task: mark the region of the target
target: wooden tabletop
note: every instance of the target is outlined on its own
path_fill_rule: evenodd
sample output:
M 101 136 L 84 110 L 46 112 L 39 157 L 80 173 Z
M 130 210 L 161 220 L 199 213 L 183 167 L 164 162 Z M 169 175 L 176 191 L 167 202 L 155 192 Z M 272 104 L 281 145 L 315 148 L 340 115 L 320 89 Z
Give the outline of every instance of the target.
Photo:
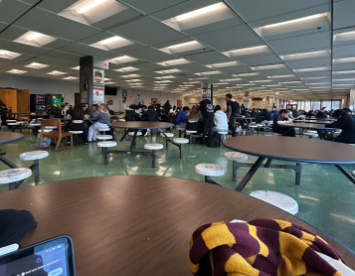
M 24 135 L 19 133 L 12 132 L 0 131 L 0 145 L 14 142 L 20 140 L 24 138 Z
M 324 121 L 318 120 L 320 121 L 314 120 L 304 120 L 306 121 L 295 120 L 294 123 L 304 123 L 311 124 L 309 123 L 314 124 L 330 124 L 334 122 L 335 121 L 326 121 L 322 120 Z
M 136 129 L 153 129 L 166 128 L 170 128 L 174 126 L 174 124 L 168 123 L 158 122 L 138 121 L 131 121 L 127 122 L 116 122 L 109 124 L 110 127 L 117 128 Z
M 187 180 L 152 176 L 108 176 L 64 181 L 16 190 L 0 194 L 0 208 L 25 209 L 31 211 L 38 223 L 37 227 L 25 237 L 20 245 L 25 246 L 62 234 L 69 234 L 74 240 L 77 275 L 112 275 L 129 276 L 136 275 L 173 276 L 192 275 L 189 266 L 189 243 L 192 233 L 200 226 L 207 223 L 239 219 L 248 221 L 257 218 L 268 218 L 284 220 L 300 225 L 321 236 L 339 251 L 350 267 L 355 268 L 355 256 L 323 234 L 291 215 L 268 204 L 235 191 L 204 183 Z
M 331 118 L 323 118 L 309 117 L 304 118 L 307 120 L 319 120 L 328 121 L 332 121 L 335 119 Z
M 355 147 L 350 145 L 330 141 L 311 139 L 298 138 L 278 136 L 238 136 L 240 137 L 229 138 L 223 141 L 224 146 L 232 150 L 255 156 L 275 159 L 294 162 L 305 163 L 328 164 L 338 165 L 345 164 L 355 164 Z
M 282 127 L 291 127 L 298 128 L 313 129 L 317 130 L 318 129 L 322 130 L 331 129 L 336 129 L 338 128 L 330 127 L 325 126 L 327 125 L 322 124 L 304 123 L 292 123 L 294 124 L 286 125 L 279 125 Z M 331 123 L 330 121 L 329 123 Z

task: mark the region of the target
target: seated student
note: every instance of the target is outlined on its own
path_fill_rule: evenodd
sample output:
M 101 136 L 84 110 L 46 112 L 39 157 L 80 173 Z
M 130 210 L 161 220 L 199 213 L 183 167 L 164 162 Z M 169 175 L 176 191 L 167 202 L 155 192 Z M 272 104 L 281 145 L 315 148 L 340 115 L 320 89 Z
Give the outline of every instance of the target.
M 142 115 L 147 111 L 147 106 L 145 105 L 141 105 L 139 109 L 138 108 L 138 113 Z
M 129 108 L 126 109 L 126 113 L 125 120 L 128 121 L 140 121 L 140 117 L 139 113 L 136 112 L 137 108 L 138 109 L 136 105 L 130 105 Z
M 188 116 L 188 122 L 186 126 L 186 130 L 197 131 L 198 133 L 202 133 L 203 129 L 203 116 L 201 110 L 201 106 L 199 105 L 195 105 L 193 109 L 190 112 Z
M 255 118 L 255 122 L 258 123 L 260 123 L 261 122 L 260 115 L 256 110 L 257 109 L 253 108 L 250 114 L 250 117 Z
M 268 122 L 272 121 L 272 117 L 270 111 L 269 113 L 267 109 L 263 109 L 260 115 L 260 117 L 263 117 L 263 121 L 268 121 Z
M 214 110 L 215 111 L 214 122 L 214 126 L 213 130 L 217 132 L 228 132 L 229 127 L 228 124 L 227 115 L 221 110 L 221 106 L 219 105 L 217 105 Z
M 157 112 L 154 107 L 155 106 L 151 106 L 153 105 L 149 106 L 147 111 L 142 115 L 142 119 L 143 121 L 154 122 L 158 122 L 159 120 L 159 116 Z M 142 135 L 147 136 L 151 135 L 150 134 L 150 130 L 143 129 L 142 131 Z
M 97 120 L 97 121 L 92 124 L 89 128 L 89 133 L 88 140 L 89 142 L 94 141 L 96 141 L 96 136 L 98 135 L 99 131 L 99 129 L 108 128 L 109 128 L 108 125 L 110 123 L 110 119 L 108 114 L 100 107 L 99 107 L 92 117 Z
M 339 109 L 334 112 L 333 116 L 337 121 L 333 123 L 325 125 L 328 127 L 333 127 L 339 129 L 343 130 L 342 131 L 340 135 L 334 138 L 332 137 L 328 137 L 328 140 L 332 140 L 336 142 L 342 143 L 355 144 L 355 118 L 351 115 L 347 114 L 344 110 Z
M 74 105 L 74 109 L 70 110 L 67 111 L 67 119 L 72 119 L 71 125 L 70 126 L 70 130 L 73 131 L 83 131 L 82 138 L 83 138 L 83 142 L 86 146 L 88 143 L 88 127 L 86 123 L 82 120 L 85 118 L 85 111 L 83 106 L 81 103 L 77 103 Z M 68 142 L 70 143 L 69 140 L 68 138 Z
M 316 118 L 327 118 L 327 111 L 326 107 L 321 107 L 323 108 L 319 111 L 318 112 L 316 116 Z
M 185 128 L 188 121 L 188 117 L 187 115 L 189 112 L 189 107 L 185 106 L 182 111 L 179 111 L 176 116 L 176 120 L 175 124 L 176 126 L 180 126 Z
M 311 117 L 315 115 L 314 114 L 313 110 L 309 110 L 306 114 L 307 117 Z
M 273 131 L 276 133 L 282 134 L 282 136 L 295 137 L 296 137 L 295 131 L 294 128 L 290 127 L 283 127 L 280 125 L 290 125 L 292 124 L 292 120 L 289 117 L 289 115 L 290 111 L 286 109 L 281 109 L 278 114 L 274 119 L 273 127 Z

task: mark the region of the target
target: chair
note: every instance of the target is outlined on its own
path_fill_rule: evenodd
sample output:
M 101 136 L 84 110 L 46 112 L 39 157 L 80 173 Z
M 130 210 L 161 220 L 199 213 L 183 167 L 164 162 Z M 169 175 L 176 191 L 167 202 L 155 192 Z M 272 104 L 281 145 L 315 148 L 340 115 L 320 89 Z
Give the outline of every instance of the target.
M 238 163 L 237 162 L 247 161 L 248 160 L 248 156 L 245 154 L 240 153 L 236 152 L 226 152 L 224 155 L 226 159 L 234 161 L 233 162 L 233 181 L 236 181 L 237 171 L 238 167 L 237 166 Z
M 117 142 L 113 141 L 106 141 L 102 142 L 99 142 L 97 145 L 102 148 L 103 153 L 104 157 L 104 164 L 107 165 L 108 163 L 108 159 L 109 153 L 107 152 L 107 148 L 109 147 L 113 147 L 117 146 Z
M 14 190 L 18 188 L 22 183 L 23 181 L 32 175 L 32 173 L 31 169 L 25 168 L 16 168 L 12 169 L 0 171 L 0 184 L 9 184 L 9 190 Z
M 155 152 L 156 150 L 160 150 L 163 149 L 163 145 L 162 144 L 158 144 L 150 143 L 152 144 L 147 144 L 143 147 L 148 150 L 152 150 L 152 168 L 155 168 Z
M 183 144 L 188 144 L 189 142 L 189 140 L 184 138 L 174 138 L 173 141 L 175 144 L 179 144 L 180 152 L 180 159 L 182 159 L 183 155 Z
M 195 166 L 195 172 L 201 175 L 205 176 L 205 182 L 207 183 L 214 184 L 220 186 L 220 185 L 211 179 L 211 176 L 223 176 L 225 173 L 224 169 L 222 166 L 214 164 L 210 164 L 202 163 L 204 164 L 199 164 Z
M 73 148 L 73 134 L 69 132 L 62 132 L 61 121 L 60 119 L 44 119 L 42 120 L 41 129 L 41 133 L 42 133 L 40 142 L 37 148 L 37 149 L 41 149 L 42 147 L 41 146 L 44 138 L 54 138 L 56 144 L 55 151 L 60 151 Z M 70 146 L 65 147 L 63 148 L 59 148 L 60 144 L 61 141 L 63 137 L 70 137 L 70 142 L 71 142 Z M 44 129 L 48 126 L 56 126 L 58 131 L 54 131 L 46 133 Z
M 277 207 L 295 216 L 298 212 L 298 203 L 291 197 L 281 193 L 277 192 L 264 190 L 259 190 L 261 191 L 254 191 L 249 195 L 253 197 L 268 203 Z
M 46 151 L 29 151 L 31 152 L 26 152 L 21 154 L 20 157 L 21 160 L 26 161 L 34 161 L 33 165 L 30 168 L 32 171 L 34 175 L 35 183 L 35 185 L 38 185 L 39 183 L 40 178 L 39 173 L 39 160 L 45 158 L 49 156 L 49 153 Z

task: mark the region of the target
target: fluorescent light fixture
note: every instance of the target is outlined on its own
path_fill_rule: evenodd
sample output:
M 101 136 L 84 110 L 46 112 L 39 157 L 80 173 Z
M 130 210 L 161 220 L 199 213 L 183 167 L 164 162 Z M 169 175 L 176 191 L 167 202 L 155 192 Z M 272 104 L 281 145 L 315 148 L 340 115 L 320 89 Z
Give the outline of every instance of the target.
M 170 80 L 163 80 L 161 81 L 154 81 L 154 83 L 160 83 L 158 84 L 163 83 L 172 83 L 172 81 Z
M 345 70 L 341 71 L 333 71 L 333 75 L 346 74 L 355 74 L 355 70 Z
M 161 80 L 166 79 L 174 79 L 177 77 L 170 75 L 167 76 L 157 77 L 154 78 L 157 79 Z
M 188 82 L 182 82 L 185 84 L 199 84 L 202 82 L 196 81 L 192 81 Z
M 48 65 L 35 62 L 33 62 L 29 64 L 24 67 L 35 69 L 40 69 L 45 68 L 50 66 Z
M 322 82 L 324 83 L 307 83 L 308 86 L 315 86 L 326 85 L 330 85 L 330 83 L 326 82 Z
M 72 13 L 76 15 L 80 15 L 99 5 L 107 1 L 105 0 L 88 0 L 86 1 L 85 1 L 76 6 L 72 9 Z
M 11 60 L 16 58 L 22 55 L 19 53 L 14 52 L 6 50 L 0 50 L 0 58 L 5 59 L 7 59 Z
M 224 53 L 224 54 L 229 55 L 236 56 L 240 56 L 254 54 L 261 53 L 267 51 L 268 51 L 268 46 L 264 45 L 260 46 L 258 46 L 245 48 L 233 50 L 225 52 Z
M 213 84 L 215 85 L 227 85 L 230 83 L 226 82 L 222 82 L 218 83 Z
M 294 91 L 310 91 L 310 89 L 291 89 Z
M 200 76 L 204 76 L 215 75 L 223 73 L 219 71 L 211 71 L 209 72 L 204 72 L 196 73 L 194 74 Z
M 275 79 L 284 78 L 288 78 L 295 77 L 295 75 L 276 75 L 272 76 L 268 76 L 268 78 Z
M 26 40 L 28 41 L 32 41 L 36 39 L 37 38 L 38 38 L 43 35 L 43 34 L 36 32 L 31 32 L 29 33 L 31 34 L 27 35 Z
M 249 81 L 252 83 L 265 83 L 272 82 L 272 80 L 257 80 L 253 81 Z
M 70 69 L 74 70 L 78 70 L 79 71 L 80 70 L 80 66 L 75 66 L 77 67 L 71 67 Z
M 206 67 L 208 67 L 212 69 L 217 68 L 225 68 L 229 67 L 236 66 L 239 64 L 237 61 L 231 61 L 232 62 L 215 63 L 217 64 L 206 65 Z
M 267 25 L 259 28 L 262 28 L 260 29 L 272 28 L 281 26 L 295 23 L 303 21 L 310 20 L 322 17 L 327 16 L 327 13 L 322 13 L 324 14 L 318 14 L 301 18 L 300 18 L 293 20 L 278 23 Z
M 334 79 L 333 77 L 333 82 L 336 81 L 355 81 L 355 78 L 351 79 Z
M 276 84 L 272 85 L 261 85 L 264 87 L 281 87 L 281 85 L 279 84 Z
M 26 71 L 17 69 L 14 69 L 7 71 L 7 73 L 16 74 L 23 74 L 28 72 Z
M 123 72 L 123 73 L 130 72 L 138 71 L 141 69 L 131 66 L 127 66 L 129 67 L 126 67 L 118 69 L 114 69 L 114 71 Z
M 119 64 L 130 62 L 137 60 L 136 58 L 131 57 L 127 55 L 123 55 L 125 56 L 122 56 L 109 60 L 110 63 L 114 63 Z
M 104 78 L 105 81 L 109 81 L 113 79 L 108 78 Z
M 230 79 L 222 79 L 221 81 L 231 82 L 236 81 L 240 81 L 243 79 L 239 78 L 234 78 Z
M 293 71 L 295 72 L 308 72 L 321 71 L 325 71 L 330 70 L 330 67 L 317 67 L 313 68 L 307 68 L 297 69 Z
M 181 70 L 177 69 L 169 69 L 167 70 L 166 70 L 154 71 L 159 74 L 165 74 L 163 75 L 168 74 L 172 74 L 181 72 Z
M 77 80 L 78 78 L 79 77 L 75 77 L 69 76 L 62 79 L 67 80 Z
M 335 63 L 344 63 L 355 62 L 355 57 L 349 57 L 345 58 L 341 58 L 335 59 L 332 61 Z
M 352 32 L 347 32 L 336 34 L 335 36 L 351 35 L 355 35 L 355 31 L 350 31 Z
M 242 87 L 247 86 L 255 86 L 255 84 L 239 84 L 239 86 L 244 86 Z
M 167 67 L 168 66 L 173 66 L 187 64 L 191 62 L 185 59 L 181 58 L 182 59 L 178 59 L 170 60 L 158 63 L 156 64 Z
M 191 41 L 189 42 L 183 43 L 175 45 L 173 45 L 166 48 L 171 49 L 187 46 L 192 44 L 199 43 L 196 41 Z
M 266 65 L 262 66 L 250 67 L 251 69 L 257 71 L 267 70 L 278 69 L 287 67 L 283 64 L 276 64 L 274 65 Z
M 117 36 L 116 36 L 100 41 L 99 43 L 103 45 L 109 44 L 116 41 L 123 39 L 124 38 Z
M 322 51 L 317 51 L 301 53 L 285 55 L 279 57 L 282 57 L 280 58 L 286 61 L 289 60 L 307 59 L 321 57 L 330 55 L 330 50 L 326 50 Z
M 138 79 L 134 79 L 130 80 L 125 80 L 125 81 L 130 83 L 130 82 L 134 83 L 132 82 L 141 82 L 144 80 Z
M 300 78 L 303 80 L 329 80 L 329 78 L 327 77 L 310 77 L 306 78 Z
M 300 81 L 291 81 L 287 82 L 280 82 L 278 83 L 284 85 L 289 84 L 301 84 L 304 82 Z
M 136 78 L 142 76 L 138 74 L 130 74 L 128 75 L 123 75 L 120 77 L 125 78 Z
M 57 76 L 67 74 L 66 72 L 56 71 L 57 70 L 53 71 L 46 74 L 53 75 Z
M 109 85 L 116 84 L 116 82 L 109 82 L 105 83 L 105 85 Z
M 236 74 L 232 76 L 245 77 L 257 76 L 260 74 L 258 73 L 254 72 L 256 73 L 248 73 Z
M 186 13 L 173 18 L 172 17 L 172 22 L 176 22 L 185 20 L 193 17 L 214 11 L 217 9 L 225 6 L 221 1 L 220 3 L 214 4 L 203 8 Z

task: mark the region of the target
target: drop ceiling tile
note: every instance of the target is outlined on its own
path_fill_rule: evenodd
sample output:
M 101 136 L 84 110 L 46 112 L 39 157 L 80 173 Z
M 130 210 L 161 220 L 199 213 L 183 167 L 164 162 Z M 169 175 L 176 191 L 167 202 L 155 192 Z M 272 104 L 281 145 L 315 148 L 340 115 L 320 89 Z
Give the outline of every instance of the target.
M 202 65 L 194 63 L 188 63 L 190 64 L 186 64 L 175 66 L 173 67 L 182 70 L 191 72 L 195 73 L 202 72 L 210 70 L 210 69 Z
M 136 58 L 145 60 L 153 62 L 162 62 L 170 59 L 174 59 L 174 57 L 168 54 L 158 50 L 147 47 L 143 48 L 140 48 L 140 49 L 128 52 L 127 53 L 128 55 Z
M 193 55 L 186 56 L 184 57 L 185 59 L 195 61 L 195 62 L 207 65 L 217 63 L 219 63 L 231 61 L 229 58 L 215 51 L 209 51 L 209 52 Z
M 329 3 L 329 0 L 296 0 L 298 1 L 290 0 L 262 0 L 264 1 L 256 0 L 226 0 L 226 2 L 230 4 L 232 8 L 234 8 L 242 18 L 248 22 L 251 22 L 284 14 L 286 14 L 301 10 L 308 9 L 320 5 Z
M 37 4 L 40 0 L 21 0 L 21 2 L 22 2 L 33 5 Z
M 158 44 L 185 38 L 186 36 L 167 26 L 148 17 L 145 17 L 123 25 L 109 30 L 110 32 L 120 35 L 130 40 L 137 41 L 147 45 L 156 45 Z
M 32 55 L 40 55 L 45 53 L 49 51 L 49 49 L 30 46 L 13 42 L 12 41 L 0 39 L 0 49 L 2 49 L 16 52 L 21 53 Z
M 339 29 L 354 26 L 355 24 L 354 12 L 355 8 L 355 1 L 353 0 L 342 0 L 344 1 L 335 2 L 334 5 L 334 24 L 333 28 L 335 29 Z
M 101 58 L 109 57 L 108 56 L 113 53 L 111 53 L 107 51 L 102 50 L 92 47 L 82 44 L 76 43 L 72 43 L 72 44 L 62 47 L 62 49 L 61 50 L 66 52 L 71 53 L 78 55 L 83 56 L 89 55 Z
M 121 2 L 133 7 L 140 11 L 145 13 L 148 14 L 156 12 L 160 10 L 162 10 L 178 4 L 187 0 L 143 0 L 145 1 L 139 0 L 122 0 Z
M 241 25 L 228 28 L 210 32 L 199 35 L 196 36 L 196 39 L 210 46 L 222 51 L 225 50 L 229 50 L 237 48 L 248 45 L 254 44 L 261 43 L 261 39 L 251 30 L 250 30 L 248 26 L 244 25 Z
M 355 68 L 355 62 L 349 62 L 347 63 L 333 63 L 333 67 L 332 67 L 334 71 L 345 70 L 354 70 Z
M 295 61 L 287 61 L 286 63 L 293 69 L 309 68 L 320 67 L 330 67 L 331 65 L 331 61 L 330 57 L 325 57 L 327 58 L 315 59 L 311 59 Z
M 4 0 L 1 2 L 0 0 L 0 18 L 1 22 L 7 23 L 11 23 L 14 21 L 27 11 L 32 8 L 32 6 L 28 4 L 19 2 L 20 1 L 8 0 Z
M 241 66 L 237 66 L 221 68 L 219 70 L 226 73 L 232 74 L 236 74 L 247 73 L 251 72 L 251 70 L 250 68 L 246 66 L 240 65 Z M 232 76 L 231 78 L 233 78 Z
M 242 56 L 237 58 L 237 60 L 248 66 L 254 66 L 272 64 L 280 63 L 283 61 L 276 55 L 271 53 L 270 55 L 270 53 L 266 55 L 265 54 L 261 55 L 253 55 L 245 57 Z
M 59 0 L 61 1 L 53 0 L 44 0 L 44 1 L 40 3 L 37 7 L 41 8 L 48 11 L 55 13 L 59 13 L 72 5 L 77 2 L 79 1 L 77 0 Z
M 36 8 L 35 8 L 22 17 L 18 20 L 17 20 L 15 25 L 24 28 L 42 33 L 48 35 L 56 37 L 60 37 L 66 39 L 74 41 L 81 40 L 85 38 L 96 34 L 101 32 L 101 31 L 92 27 L 76 22 L 46 11 Z
M 163 70 L 167 67 L 164 67 L 160 65 L 154 63 L 150 63 L 146 62 L 146 63 L 135 64 L 134 67 L 135 67 L 146 70 Z M 156 75 L 158 75 L 157 73 Z
M 229 28 L 234 26 L 241 25 L 244 23 L 239 17 L 236 17 L 217 22 L 199 27 L 191 29 L 185 30 L 183 32 L 189 35 L 193 36 L 201 34 L 208 33 L 213 31 L 217 31 L 223 29 Z
M 48 57 L 50 58 L 63 60 L 67 61 L 74 62 L 76 62 L 78 66 L 79 65 L 80 57 L 81 56 L 75 55 L 61 51 L 52 51 L 43 55 L 44 57 Z
M 116 14 L 93 24 L 91 25 L 93 26 L 104 30 L 109 29 L 116 26 L 124 24 L 124 22 L 135 20 L 143 16 L 138 12 L 132 9 L 127 9 L 123 11 L 122 11 L 118 14 Z
M 9 26 L 6 30 L 0 33 L 0 38 L 2 38 L 7 39 L 12 41 L 16 39 L 27 32 L 28 32 L 28 30 L 21 28 L 13 26 Z M 0 28 L 2 27 L 1 25 Z
M 333 58 L 352 57 L 350 56 L 355 57 L 355 43 L 351 45 L 339 46 L 333 47 Z

